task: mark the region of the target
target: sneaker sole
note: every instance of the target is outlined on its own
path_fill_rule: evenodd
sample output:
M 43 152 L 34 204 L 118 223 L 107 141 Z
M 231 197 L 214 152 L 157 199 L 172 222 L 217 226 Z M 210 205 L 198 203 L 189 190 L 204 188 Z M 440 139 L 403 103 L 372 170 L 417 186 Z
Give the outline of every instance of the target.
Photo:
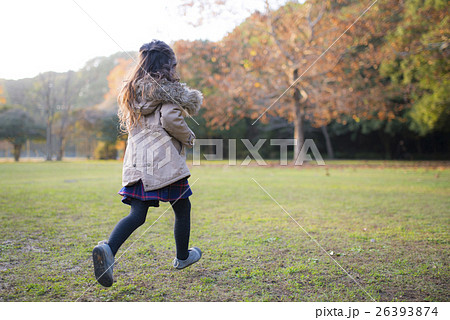
M 104 250 L 96 246 L 93 250 L 93 261 L 95 277 L 100 284 L 105 287 L 111 287 L 113 284 L 113 280 L 112 273 L 110 270 L 106 271 L 107 270 L 106 263 L 106 254 Z

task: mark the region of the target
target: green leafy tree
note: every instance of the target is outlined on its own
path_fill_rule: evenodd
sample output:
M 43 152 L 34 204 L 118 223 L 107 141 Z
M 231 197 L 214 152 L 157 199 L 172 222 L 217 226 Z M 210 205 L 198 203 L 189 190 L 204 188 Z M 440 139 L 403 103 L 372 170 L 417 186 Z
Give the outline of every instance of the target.
M 117 159 L 117 150 L 116 146 L 118 138 L 118 131 L 119 123 L 117 115 L 114 113 L 107 115 L 100 114 L 96 122 L 97 136 L 99 142 L 95 151 L 95 157 L 99 159 Z
M 4 111 L 0 113 L 0 139 L 9 141 L 14 146 L 14 152 L 13 152 L 15 161 L 19 161 L 22 147 L 27 139 L 42 139 L 44 136 L 44 128 L 36 124 L 33 119 L 29 116 L 27 112 L 22 109 L 16 107 L 14 108 L 3 108 Z
M 450 47 L 450 8 L 447 0 L 406 0 L 404 4 L 401 20 L 395 30 L 388 35 L 388 42 L 386 48 L 387 58 L 382 65 L 381 70 L 383 75 L 390 77 L 393 89 L 401 96 L 404 104 L 410 107 L 409 116 L 411 120 L 410 128 L 421 135 L 425 135 L 436 130 L 447 130 L 450 122 L 450 66 L 449 61 Z

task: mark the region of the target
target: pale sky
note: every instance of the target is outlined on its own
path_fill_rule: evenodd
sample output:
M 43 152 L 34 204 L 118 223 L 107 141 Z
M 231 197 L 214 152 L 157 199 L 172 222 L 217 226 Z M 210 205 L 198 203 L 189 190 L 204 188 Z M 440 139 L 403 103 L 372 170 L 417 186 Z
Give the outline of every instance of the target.
M 137 51 L 141 45 L 155 38 L 169 43 L 181 39 L 191 40 L 200 39 L 218 40 L 242 21 L 254 10 L 264 11 L 264 0 L 239 1 L 235 0 L 227 1 L 236 9 L 231 12 L 226 11 L 218 17 L 207 19 L 201 26 L 196 28 L 189 24 L 187 20 L 196 21 L 197 15 L 183 16 L 180 6 L 181 0 L 129 0 L 125 1 L 101 0 L 7 0 L 0 3 L 0 29 L 2 33 L 0 41 L 0 79 L 17 79 L 35 76 L 41 72 L 50 71 L 60 72 L 79 69 L 89 60 L 98 56 L 107 56 L 120 51 Z M 84 9 L 101 27 L 97 26 L 80 8 Z M 101 28 L 108 32 L 109 38 Z M 280 1 L 272 0 L 275 5 Z

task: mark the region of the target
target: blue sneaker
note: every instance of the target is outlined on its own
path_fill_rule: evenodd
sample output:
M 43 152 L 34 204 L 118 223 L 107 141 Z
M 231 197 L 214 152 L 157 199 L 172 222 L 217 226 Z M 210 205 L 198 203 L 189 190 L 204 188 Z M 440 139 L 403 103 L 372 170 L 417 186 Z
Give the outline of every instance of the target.
M 182 269 L 187 267 L 200 260 L 202 254 L 201 250 L 197 247 L 194 247 L 189 249 L 189 255 L 187 259 L 183 260 L 176 258 L 173 261 L 173 267 L 177 269 Z
M 100 284 L 105 287 L 111 287 L 114 281 L 113 274 L 114 256 L 106 240 L 105 240 L 98 243 L 98 245 L 94 247 L 93 252 L 93 260 L 95 277 Z

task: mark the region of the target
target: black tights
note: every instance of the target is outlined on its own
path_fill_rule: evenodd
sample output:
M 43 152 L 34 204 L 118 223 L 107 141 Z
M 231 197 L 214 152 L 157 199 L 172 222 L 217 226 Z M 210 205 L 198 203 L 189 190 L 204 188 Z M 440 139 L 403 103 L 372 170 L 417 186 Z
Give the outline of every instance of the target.
M 131 209 L 130 214 L 118 222 L 111 234 L 109 238 L 108 243 L 114 255 L 115 255 L 120 247 L 133 232 L 145 222 L 149 206 L 149 204 L 144 201 L 132 198 L 131 201 Z M 189 199 L 179 199 L 176 201 L 170 201 L 175 214 L 174 234 L 176 245 L 177 258 L 181 260 L 187 259 L 188 255 L 188 250 L 190 231 L 190 217 L 191 205 Z

